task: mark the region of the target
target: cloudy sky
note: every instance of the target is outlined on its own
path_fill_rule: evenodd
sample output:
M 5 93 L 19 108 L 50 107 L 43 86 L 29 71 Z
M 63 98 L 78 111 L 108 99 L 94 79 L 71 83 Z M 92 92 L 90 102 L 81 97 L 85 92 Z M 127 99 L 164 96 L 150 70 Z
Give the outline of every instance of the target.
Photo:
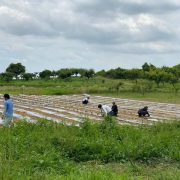
M 166 65 L 171 66 L 180 63 L 180 25 L 179 21 L 180 15 L 180 0 L 161 0 L 163 1 L 153 0 L 148 1 L 146 0 L 0 0 L 0 72 L 4 71 L 7 66 L 11 63 L 22 62 L 27 68 L 28 72 L 34 72 L 46 69 L 56 70 L 62 68 L 69 67 L 93 68 L 96 70 L 120 67 L 126 68 L 139 67 L 145 62 L 148 62 L 160 66 Z

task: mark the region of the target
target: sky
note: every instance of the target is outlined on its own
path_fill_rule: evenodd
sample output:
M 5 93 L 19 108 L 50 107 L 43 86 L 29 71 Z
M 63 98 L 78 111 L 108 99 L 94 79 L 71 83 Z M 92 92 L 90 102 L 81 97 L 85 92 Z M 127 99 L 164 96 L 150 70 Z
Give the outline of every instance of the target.
M 38 72 L 45 69 L 56 70 L 63 68 L 92 68 L 96 70 L 116 68 L 118 67 L 127 68 L 140 68 L 144 62 L 152 63 L 157 66 L 172 66 L 180 63 L 180 25 L 179 21 L 180 15 L 180 0 L 161 0 L 163 1 L 153 0 L 148 1 L 146 0 L 0 0 L 0 72 L 4 71 L 10 63 L 14 63 L 21 62 L 26 68 L 28 72 Z

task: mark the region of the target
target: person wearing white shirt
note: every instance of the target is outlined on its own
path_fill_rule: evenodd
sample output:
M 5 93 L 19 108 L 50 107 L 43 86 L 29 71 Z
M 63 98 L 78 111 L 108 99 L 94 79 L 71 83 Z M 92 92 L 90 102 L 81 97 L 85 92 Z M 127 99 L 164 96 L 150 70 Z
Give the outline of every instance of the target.
M 82 104 L 88 104 L 89 102 L 90 97 L 87 97 L 82 100 Z
M 102 110 L 101 111 L 102 116 L 112 115 L 111 114 L 112 110 L 111 109 L 109 106 L 100 104 L 99 103 L 98 108 Z

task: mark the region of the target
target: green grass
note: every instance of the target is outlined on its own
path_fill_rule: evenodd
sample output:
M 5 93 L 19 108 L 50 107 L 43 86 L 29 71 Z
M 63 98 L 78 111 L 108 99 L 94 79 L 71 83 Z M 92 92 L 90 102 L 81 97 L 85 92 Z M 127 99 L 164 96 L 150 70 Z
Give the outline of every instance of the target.
M 9 83 L 0 82 L 0 90 L 1 94 L 5 93 L 14 94 L 27 94 L 50 95 L 79 94 L 86 93 L 98 95 L 103 95 L 124 98 L 153 101 L 162 102 L 175 103 L 180 104 L 180 93 L 177 92 L 175 93 L 172 85 L 168 84 L 161 85 L 158 88 L 155 83 L 142 80 L 138 80 L 138 84 L 135 83 L 135 81 L 125 80 L 119 80 L 107 79 L 98 77 L 88 80 L 84 78 L 73 78 L 66 80 L 35 80 L 31 81 L 15 80 Z M 117 87 L 120 82 L 121 84 L 117 91 Z M 180 83 L 176 86 L 180 88 Z
M 100 124 L 92 124 L 86 120 L 80 127 L 69 126 L 43 121 L 36 123 L 38 124 L 17 123 L 16 126 L 10 129 L 2 128 L 0 130 L 0 179 L 164 179 L 177 179 L 180 175 L 180 122 L 176 122 L 167 124 L 159 124 L 152 126 L 145 127 L 121 126 L 116 125 L 115 119 L 107 118 Z

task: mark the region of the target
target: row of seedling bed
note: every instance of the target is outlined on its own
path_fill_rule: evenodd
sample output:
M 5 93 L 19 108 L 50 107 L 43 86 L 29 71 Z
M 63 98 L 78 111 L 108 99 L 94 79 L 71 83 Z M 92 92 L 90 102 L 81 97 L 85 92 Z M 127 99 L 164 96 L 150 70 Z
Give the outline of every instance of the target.
M 83 120 L 87 118 L 93 121 L 97 122 L 103 119 L 101 115 L 100 110 L 97 108 L 98 104 L 105 104 L 111 106 L 113 101 L 115 101 L 119 108 L 119 114 L 117 118 L 119 124 L 135 124 L 133 125 L 142 124 L 148 124 L 150 125 L 157 122 L 161 122 L 175 119 L 179 119 L 180 115 L 180 105 L 161 103 L 131 100 L 107 97 L 97 96 L 91 96 L 89 105 L 82 105 L 81 101 L 85 97 L 82 95 L 60 96 L 42 96 L 30 95 L 32 96 L 24 95 L 19 95 L 17 96 L 13 96 L 12 98 L 14 102 L 14 111 L 15 119 L 27 119 L 30 121 L 41 119 L 45 119 L 65 123 L 69 125 L 79 125 Z M 137 113 L 138 109 L 146 105 L 149 106 L 149 110 L 152 117 L 144 118 L 138 118 Z M 3 110 L 3 102 L 1 101 L 0 109 Z

